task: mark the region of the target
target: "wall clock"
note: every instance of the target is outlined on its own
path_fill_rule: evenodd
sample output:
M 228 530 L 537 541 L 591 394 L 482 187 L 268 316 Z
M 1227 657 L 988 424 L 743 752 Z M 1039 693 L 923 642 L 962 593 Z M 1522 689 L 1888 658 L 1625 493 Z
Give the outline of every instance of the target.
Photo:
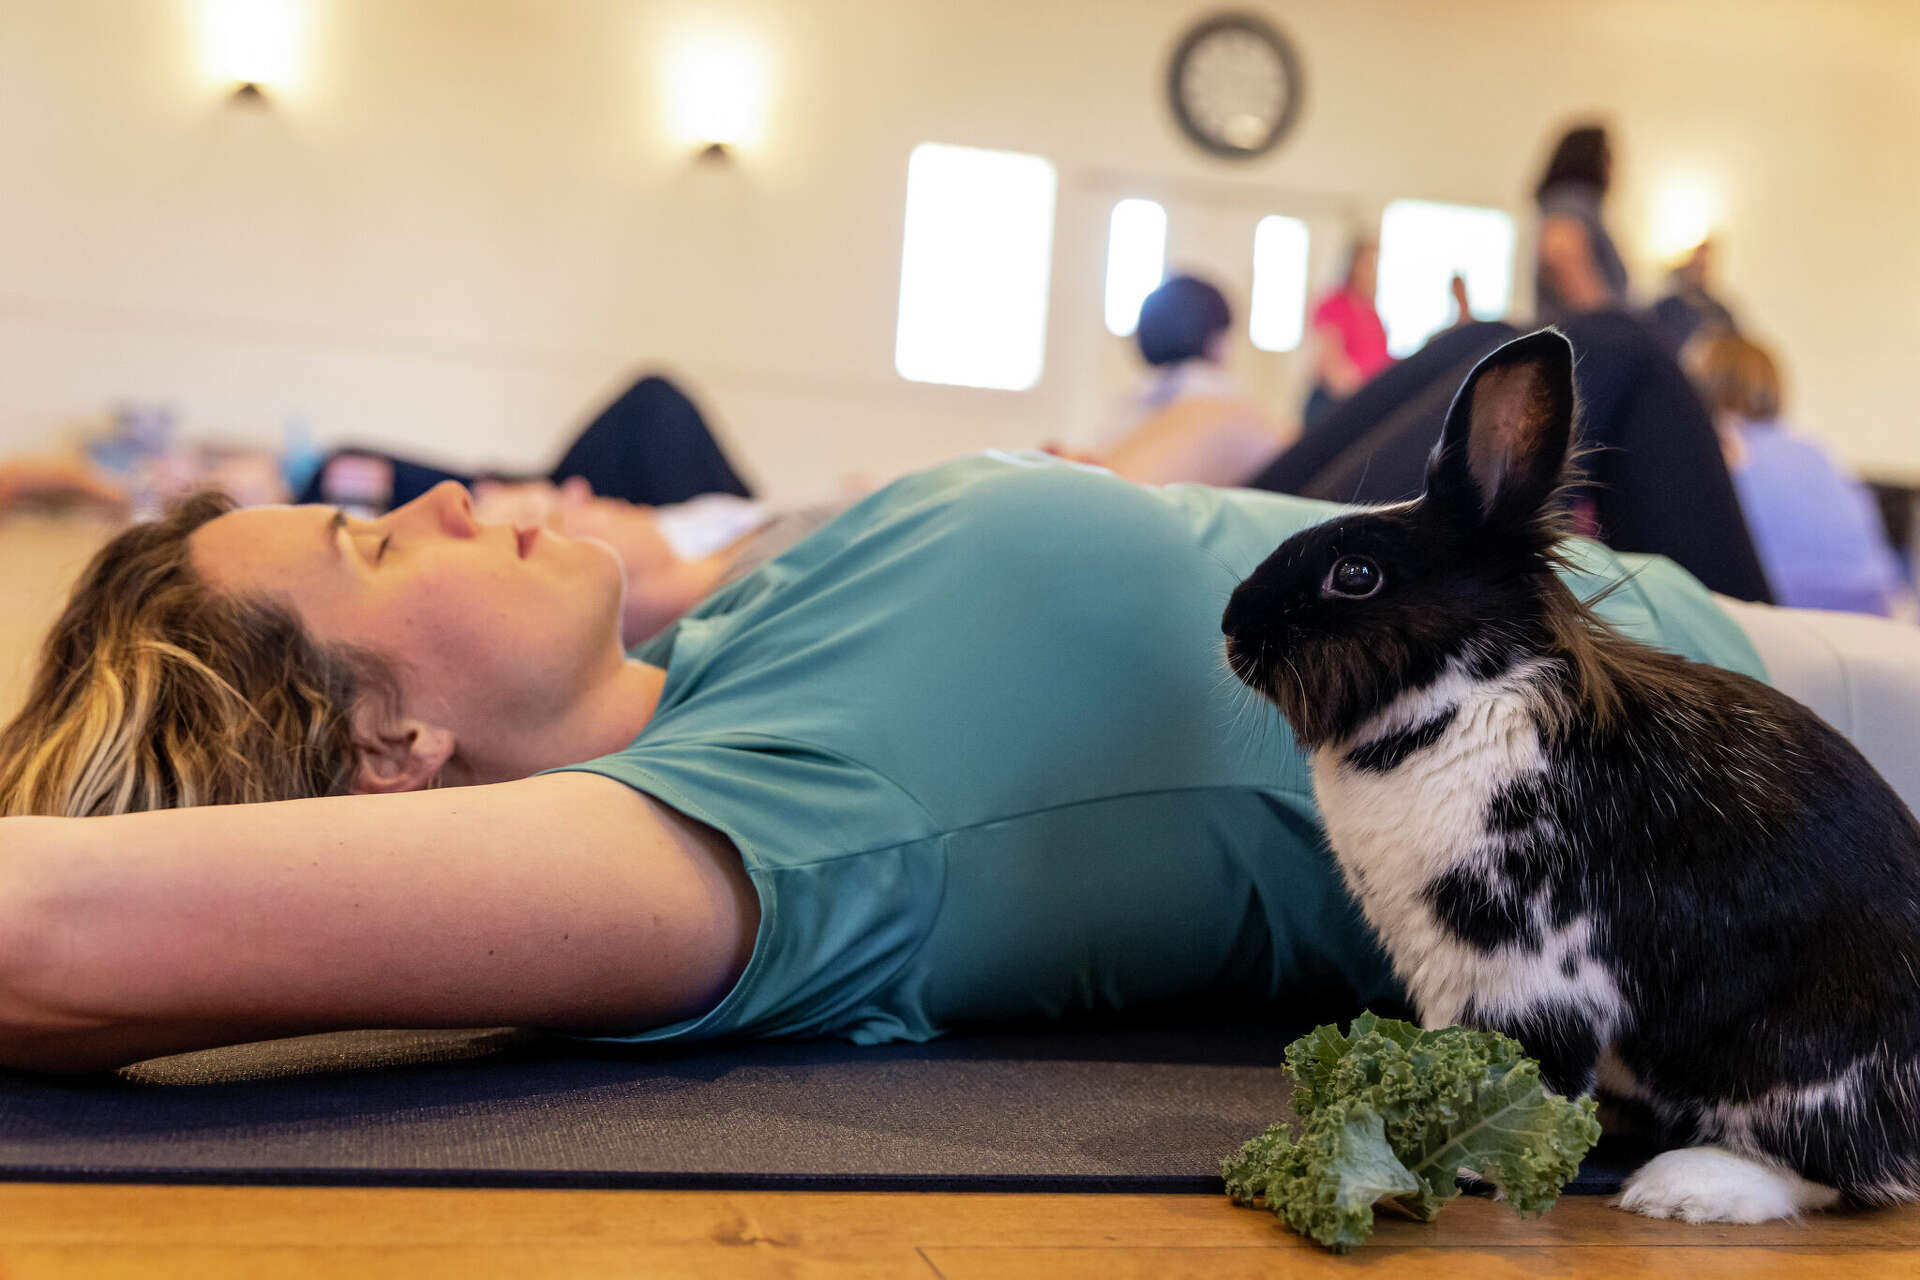
M 1168 80 L 1169 99 L 1176 118 L 1185 134 L 1205 151 L 1228 158 L 1247 159 L 1262 155 L 1276 146 L 1297 118 L 1304 93 L 1299 61 L 1287 38 L 1266 20 L 1247 13 L 1221 13 L 1204 18 L 1183 36 L 1171 59 Z

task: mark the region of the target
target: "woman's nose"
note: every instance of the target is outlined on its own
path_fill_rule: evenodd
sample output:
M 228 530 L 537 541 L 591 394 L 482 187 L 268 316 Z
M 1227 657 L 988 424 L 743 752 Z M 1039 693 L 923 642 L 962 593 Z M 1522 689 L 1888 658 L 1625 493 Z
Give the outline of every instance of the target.
M 471 495 L 459 482 L 449 480 L 440 483 L 416 499 L 391 512 L 388 518 L 395 525 L 419 527 L 448 536 L 463 538 L 473 537 L 480 529 L 473 515 Z

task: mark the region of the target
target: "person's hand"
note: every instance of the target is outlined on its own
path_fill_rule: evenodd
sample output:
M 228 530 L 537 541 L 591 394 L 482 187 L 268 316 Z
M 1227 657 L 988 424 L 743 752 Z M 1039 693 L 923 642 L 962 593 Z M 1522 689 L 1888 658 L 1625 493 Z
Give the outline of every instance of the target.
M 1469 297 L 1467 282 L 1463 275 L 1456 273 L 1450 278 L 1449 293 L 1454 304 L 1456 313 L 1455 324 L 1462 325 L 1471 322 L 1474 318 Z

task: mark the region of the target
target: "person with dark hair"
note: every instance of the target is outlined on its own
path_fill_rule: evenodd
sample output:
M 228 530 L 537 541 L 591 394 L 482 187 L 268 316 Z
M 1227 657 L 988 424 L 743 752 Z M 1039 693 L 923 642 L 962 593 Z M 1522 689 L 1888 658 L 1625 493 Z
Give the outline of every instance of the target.
M 639 378 L 604 409 L 579 434 L 546 478 L 555 486 L 573 478 L 585 481 L 596 495 L 648 506 L 672 504 L 711 494 L 753 497 L 695 403 L 676 384 L 657 374 Z M 471 487 L 477 477 L 369 448 L 343 447 L 331 453 L 296 499 L 302 503 L 328 502 L 375 514 L 407 504 L 449 479 Z
M 1561 137 L 1534 192 L 1540 215 L 1536 260 L 1536 321 L 1541 324 L 1559 323 L 1574 315 L 1624 306 L 1628 274 L 1602 218 L 1602 206 L 1612 178 L 1613 156 L 1605 129 L 1589 124 L 1569 130 Z
M 1144 361 L 1157 369 L 1167 369 L 1198 360 L 1218 366 L 1224 361 L 1224 340 L 1232 325 L 1232 311 L 1223 293 L 1216 286 L 1195 276 L 1179 275 L 1166 280 L 1143 300 L 1135 338 Z
M 1164 281 L 1142 302 L 1135 336 L 1139 353 L 1149 367 L 1146 386 L 1126 400 L 1098 432 L 1093 450 L 1071 449 L 1055 443 L 1044 446 L 1056 455 L 1103 466 L 1135 482 L 1152 484 L 1185 481 L 1234 486 L 1264 466 L 1298 436 L 1297 423 L 1277 421 L 1241 391 L 1224 368 L 1234 320 L 1232 308 L 1219 287 L 1192 275 L 1177 275 Z
M 1311 322 L 1316 377 L 1302 416 L 1309 427 L 1332 407 L 1393 362 L 1383 325 L 1374 304 L 1377 276 L 1378 244 L 1371 237 L 1359 237 L 1352 245 L 1340 284 L 1314 306 Z
M 1103 449 L 1133 432 L 1136 428 L 1175 403 L 1189 397 L 1238 398 L 1239 392 L 1224 366 L 1234 317 L 1223 291 L 1201 278 L 1178 274 L 1162 282 L 1141 304 L 1135 335 L 1138 352 L 1148 368 L 1146 384 L 1126 401 L 1121 410 L 1100 434 Z

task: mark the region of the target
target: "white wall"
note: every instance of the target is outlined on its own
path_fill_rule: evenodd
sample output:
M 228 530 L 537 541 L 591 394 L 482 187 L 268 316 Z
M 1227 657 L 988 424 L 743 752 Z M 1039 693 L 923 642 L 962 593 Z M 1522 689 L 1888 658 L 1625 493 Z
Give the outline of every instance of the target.
M 1305 117 L 1276 155 L 1237 167 L 1206 158 L 1179 139 L 1162 101 L 1163 61 L 1185 22 L 1214 6 L 1161 0 L 655 0 L 314 0 L 303 76 L 266 113 L 232 110 L 198 66 L 197 0 L 0 0 L 0 449 L 34 444 L 120 396 L 172 401 L 194 428 L 271 439 L 297 414 L 326 439 L 369 439 L 463 464 L 540 465 L 603 397 L 645 366 L 678 371 L 722 424 L 755 477 L 778 494 L 815 493 L 844 471 L 887 472 L 969 448 L 1086 434 L 1125 365 L 1100 323 L 1101 250 L 1113 190 L 1127 187 L 1246 209 L 1369 217 L 1403 194 L 1527 210 L 1526 192 L 1553 124 L 1597 109 L 1616 125 L 1621 167 L 1613 219 L 1645 289 L 1659 283 L 1644 235 L 1662 183 L 1695 173 L 1718 193 L 1726 291 L 1785 358 L 1795 413 L 1861 464 L 1920 473 L 1909 380 L 1920 286 L 1920 6 L 1901 0 L 1598 0 L 1578 7 L 1518 0 L 1359 0 L 1257 4 L 1294 36 L 1310 80 Z M 996 393 L 905 384 L 891 368 L 906 155 L 923 139 L 1018 149 L 1051 157 L 1062 179 L 1047 376 L 1032 393 Z M 681 35 L 716 27 L 761 42 L 771 61 L 766 135 L 729 167 L 699 166 L 662 128 L 662 59 Z M 1299 386 L 1298 358 L 1248 359 L 1248 380 L 1289 403 Z

